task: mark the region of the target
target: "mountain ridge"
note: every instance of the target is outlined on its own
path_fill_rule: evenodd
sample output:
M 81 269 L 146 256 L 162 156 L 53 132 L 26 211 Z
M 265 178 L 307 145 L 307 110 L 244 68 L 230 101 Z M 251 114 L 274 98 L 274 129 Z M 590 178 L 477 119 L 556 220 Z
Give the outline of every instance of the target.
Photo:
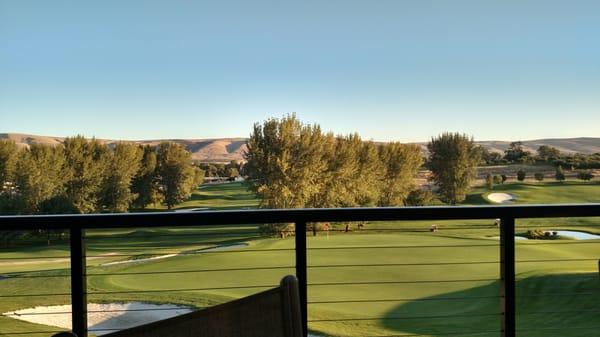
M 218 138 L 170 139 L 128 140 L 97 139 L 101 142 L 110 145 L 119 142 L 126 142 L 144 145 L 155 145 L 165 141 L 175 142 L 182 145 L 192 153 L 192 159 L 205 162 L 228 162 L 232 160 L 239 161 L 243 160 L 243 154 L 247 148 L 245 143 L 248 138 L 238 137 Z M 578 153 L 590 154 L 595 153 L 600 153 L 600 137 L 577 137 L 573 138 L 551 138 L 528 140 L 522 141 L 524 149 L 533 153 L 542 145 L 552 146 L 567 154 Z M 0 139 L 11 139 L 20 147 L 27 147 L 34 143 L 56 145 L 61 143 L 66 137 L 45 136 L 19 133 L 0 133 Z M 475 142 L 491 151 L 502 152 L 507 149 L 511 141 L 493 140 Z M 426 151 L 426 142 L 415 142 L 420 146 Z

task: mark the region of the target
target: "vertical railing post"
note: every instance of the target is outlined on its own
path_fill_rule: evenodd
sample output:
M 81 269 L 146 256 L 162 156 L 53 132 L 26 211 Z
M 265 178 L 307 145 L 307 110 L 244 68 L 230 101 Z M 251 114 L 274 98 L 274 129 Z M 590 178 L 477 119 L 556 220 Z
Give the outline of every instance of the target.
M 86 252 L 84 230 L 80 228 L 70 228 L 70 246 L 71 276 L 71 292 L 72 314 L 72 331 L 79 337 L 87 337 L 87 300 L 86 277 Z
M 516 337 L 516 305 L 515 290 L 516 286 L 515 271 L 515 218 L 502 218 L 500 230 L 500 270 L 501 282 L 500 286 L 501 298 L 501 309 L 503 314 L 501 323 L 502 337 Z
M 300 299 L 303 328 L 303 336 L 308 337 L 308 319 L 307 296 L 307 260 L 306 227 L 306 222 L 295 222 L 295 247 L 296 269 L 296 276 L 299 282 L 299 295 Z

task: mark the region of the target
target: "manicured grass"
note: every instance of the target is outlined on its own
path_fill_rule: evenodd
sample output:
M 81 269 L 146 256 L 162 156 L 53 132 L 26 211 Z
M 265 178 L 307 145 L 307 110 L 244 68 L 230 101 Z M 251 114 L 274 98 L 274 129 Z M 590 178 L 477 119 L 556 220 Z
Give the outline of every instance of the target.
M 353 336 L 402 335 L 443 336 L 450 333 L 460 336 L 468 332 L 489 331 L 476 336 L 500 336 L 498 240 L 489 237 L 499 235 L 492 219 L 484 220 L 436 222 L 441 230 L 434 233 L 427 231 L 432 222 L 373 222 L 347 233 L 334 231 L 308 237 L 309 315 L 311 329 L 332 336 Z M 147 256 L 179 251 L 186 254 L 165 259 L 135 264 L 100 266 L 100 261 L 122 260 L 129 257 L 109 257 L 88 261 L 89 302 L 104 302 L 138 300 L 161 303 L 177 303 L 203 307 L 260 291 L 263 286 L 274 286 L 283 275 L 294 273 L 294 239 L 256 238 L 257 226 L 229 226 L 184 229 L 168 228 L 155 229 L 99 230 L 88 233 L 89 256 L 115 253 Z M 519 336 L 591 336 L 597 323 L 600 299 L 597 265 L 600 249 L 600 240 L 587 241 L 558 240 L 517 242 L 518 329 L 534 329 Z M 20 272 L 0 282 L 0 295 L 69 293 L 68 277 L 51 277 L 68 274 L 67 262 L 60 262 L 53 265 L 4 266 L 0 272 Z M 498 187 L 518 196 L 518 202 L 573 202 L 600 201 L 600 184 L 569 183 L 509 184 Z M 198 196 L 188 207 L 208 207 L 213 196 L 216 207 L 234 207 L 237 197 L 241 208 L 253 203 L 240 184 L 221 185 L 226 197 L 219 196 L 218 184 L 196 192 Z M 518 231 L 542 225 L 547 229 L 572 228 L 600 232 L 598 219 L 538 219 L 517 222 Z M 69 296 L 41 296 L 37 297 L 0 297 L 0 312 L 41 305 L 69 303 Z M 0 257 L 68 256 L 67 246 L 61 245 L 0 252 Z M 47 331 L 55 328 L 27 323 L 0 316 L 0 332 Z M 243 241 L 250 246 L 219 252 L 196 252 L 198 248 Z M 469 198 L 485 204 L 484 190 L 479 188 Z M 151 290 L 165 291 L 144 293 Z

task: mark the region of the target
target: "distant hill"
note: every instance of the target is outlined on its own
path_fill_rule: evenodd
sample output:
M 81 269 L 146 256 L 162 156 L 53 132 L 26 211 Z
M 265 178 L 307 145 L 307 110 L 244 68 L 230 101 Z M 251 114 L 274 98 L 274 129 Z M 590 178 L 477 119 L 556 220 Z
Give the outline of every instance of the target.
M 191 152 L 193 159 L 205 162 L 228 162 L 232 160 L 238 161 L 243 160 L 243 154 L 246 149 L 246 138 L 219 138 L 217 139 L 180 139 L 148 140 L 130 141 L 139 144 L 143 144 L 156 145 L 163 141 L 170 141 L 183 145 L 187 150 Z M 582 153 L 587 154 L 596 153 L 600 153 L 600 138 L 586 137 L 578 138 L 546 139 L 530 140 L 522 141 L 524 149 L 535 153 L 538 147 L 542 145 L 547 145 L 555 147 L 564 153 Z M 55 137 L 13 133 L 0 133 L 0 139 L 11 139 L 20 146 L 26 147 L 33 143 L 39 143 L 55 145 L 61 143 L 65 137 Z M 478 141 L 477 143 L 487 148 L 491 151 L 503 152 L 509 145 L 511 141 Z M 100 141 L 109 145 L 116 143 L 119 140 L 110 140 L 100 139 Z M 417 143 L 420 145 L 425 149 L 425 143 Z
M 192 155 L 192 159 L 207 162 L 230 162 L 232 159 L 238 161 L 243 160 L 243 154 L 246 149 L 246 138 L 221 138 L 219 139 L 176 139 L 154 140 L 125 141 L 138 144 L 149 145 L 157 145 L 161 142 L 166 141 L 174 142 L 183 145 Z M 62 143 L 65 137 L 57 137 L 10 133 L 0 133 L 0 139 L 8 139 L 13 140 L 19 147 L 27 147 L 33 143 L 37 143 L 55 145 Z M 109 145 L 115 144 L 118 140 L 99 139 L 99 141 Z

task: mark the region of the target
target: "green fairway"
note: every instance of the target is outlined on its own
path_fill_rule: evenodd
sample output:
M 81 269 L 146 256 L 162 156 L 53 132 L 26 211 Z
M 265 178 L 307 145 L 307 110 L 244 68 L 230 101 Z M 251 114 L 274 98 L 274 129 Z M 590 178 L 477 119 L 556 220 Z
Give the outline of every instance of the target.
M 492 219 L 437 222 L 438 232 L 429 232 L 430 221 L 404 222 L 371 222 L 361 230 L 352 225 L 350 232 L 336 231 L 308 237 L 309 325 L 313 331 L 326 335 L 355 337 L 397 335 L 439 336 L 456 335 L 499 336 L 501 316 L 499 310 L 499 263 L 498 228 Z M 88 282 L 89 302 L 138 301 L 187 304 L 200 308 L 243 296 L 274 286 L 283 275 L 295 273 L 294 237 L 282 239 L 260 237 L 254 225 L 178 229 L 173 227 L 154 229 L 95 230 L 88 233 Z M 597 260 L 600 256 L 600 240 L 533 240 L 517 242 L 517 304 L 519 336 L 592 336 L 600 309 L 600 289 Z M 10 274 L 9 279 L 0 280 L 0 313 L 29 307 L 69 303 L 67 295 L 18 297 L 19 294 L 69 294 L 68 260 L 52 261 L 68 256 L 68 246 L 58 245 L 2 250 L 1 258 L 41 257 L 37 260 L 0 260 L 0 274 Z M 600 184 L 561 183 L 499 185 L 495 190 L 515 194 L 518 203 L 583 202 L 600 202 Z M 227 208 L 236 207 L 254 207 L 257 201 L 238 184 L 211 185 L 197 191 L 195 199 L 179 206 L 188 208 L 201 207 Z M 596 219 L 538 219 L 517 221 L 517 232 L 531 228 L 556 229 L 565 228 L 600 233 L 600 221 Z M 0 316 L 0 332 L 48 331 L 57 329 Z M 132 264 L 100 265 L 107 262 L 180 253 L 171 257 Z M 201 249 L 244 241 L 248 246 L 219 251 L 205 251 Z M 469 199 L 484 204 L 486 190 L 475 190 Z

